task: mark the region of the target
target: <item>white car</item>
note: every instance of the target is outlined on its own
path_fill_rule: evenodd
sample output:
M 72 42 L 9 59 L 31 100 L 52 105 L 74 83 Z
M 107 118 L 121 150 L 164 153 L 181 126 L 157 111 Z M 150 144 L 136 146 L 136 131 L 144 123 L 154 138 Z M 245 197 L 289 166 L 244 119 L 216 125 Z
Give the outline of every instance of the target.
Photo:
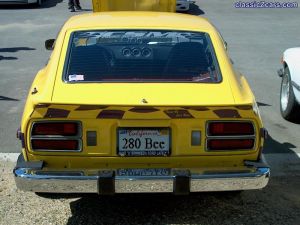
M 180 12 L 181 11 L 188 11 L 190 8 L 190 4 L 195 3 L 195 1 L 191 0 L 177 0 L 176 9 L 176 11 Z
M 278 71 L 278 75 L 283 78 L 281 84 L 280 103 L 280 107 L 282 116 L 286 119 L 293 122 L 299 122 L 300 118 L 300 60 L 300 47 L 295 48 L 291 48 L 286 50 L 283 54 L 282 60 L 283 68 Z
M 0 5 L 5 5 L 3 4 L 7 5 L 6 4 L 8 5 L 13 4 L 34 4 L 41 5 L 43 0 L 0 0 Z

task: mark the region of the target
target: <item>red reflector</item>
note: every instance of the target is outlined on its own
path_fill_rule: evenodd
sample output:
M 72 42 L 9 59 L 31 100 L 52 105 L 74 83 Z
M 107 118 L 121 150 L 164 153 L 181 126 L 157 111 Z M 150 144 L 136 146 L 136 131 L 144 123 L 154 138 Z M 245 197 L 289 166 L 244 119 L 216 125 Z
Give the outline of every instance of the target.
M 208 150 L 228 150 L 247 149 L 253 149 L 254 145 L 254 139 L 217 139 L 213 140 L 208 140 L 207 147 L 208 145 Z
M 79 150 L 78 140 L 32 140 L 31 142 L 33 151 L 34 150 Z
M 33 125 L 32 134 L 33 135 L 53 135 L 72 136 L 76 136 L 78 133 L 78 124 L 73 122 L 54 122 L 52 123 L 36 123 Z
M 222 136 L 241 135 L 254 135 L 254 127 L 252 123 L 248 122 L 210 122 L 208 128 L 208 135 L 213 136 Z

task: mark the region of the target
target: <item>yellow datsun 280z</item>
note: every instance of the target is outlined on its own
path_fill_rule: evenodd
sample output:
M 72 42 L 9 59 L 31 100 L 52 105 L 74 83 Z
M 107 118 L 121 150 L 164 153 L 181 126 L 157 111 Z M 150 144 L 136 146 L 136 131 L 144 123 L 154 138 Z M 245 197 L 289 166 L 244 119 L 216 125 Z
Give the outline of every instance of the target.
M 22 142 L 23 148 L 14 171 L 17 187 L 23 190 L 38 192 L 63 193 L 96 193 L 100 194 L 166 192 L 177 194 L 187 194 L 191 192 L 259 189 L 267 186 L 270 171 L 261 155 L 266 132 L 263 126 L 255 99 L 244 76 L 235 71 L 228 56 L 221 36 L 207 19 L 195 16 L 158 12 L 103 12 L 75 16 L 67 21 L 58 35 L 53 52 L 47 66 L 38 72 L 30 90 L 18 136 Z M 48 40 L 47 46 L 53 44 Z

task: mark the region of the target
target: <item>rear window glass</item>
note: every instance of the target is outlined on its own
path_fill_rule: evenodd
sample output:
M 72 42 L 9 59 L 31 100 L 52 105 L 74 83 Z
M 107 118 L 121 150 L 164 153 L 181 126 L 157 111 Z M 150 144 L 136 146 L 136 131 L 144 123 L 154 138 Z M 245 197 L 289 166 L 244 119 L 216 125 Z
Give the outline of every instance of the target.
M 125 30 L 127 31 L 78 31 L 72 33 L 65 67 L 64 80 L 68 82 L 194 82 L 215 83 L 221 81 L 221 75 L 209 35 L 199 32 L 167 31 Z

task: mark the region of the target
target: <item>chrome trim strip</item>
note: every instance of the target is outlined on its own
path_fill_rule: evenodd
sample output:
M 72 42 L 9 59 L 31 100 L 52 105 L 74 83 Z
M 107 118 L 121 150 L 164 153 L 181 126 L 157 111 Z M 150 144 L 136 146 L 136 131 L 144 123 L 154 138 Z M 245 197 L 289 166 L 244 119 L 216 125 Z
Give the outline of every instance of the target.
M 225 191 L 243 190 L 260 189 L 265 187 L 269 180 L 271 170 L 267 167 L 256 168 L 252 167 L 245 167 L 241 170 L 234 169 L 230 170 L 222 168 L 218 170 L 207 170 L 198 168 L 180 169 L 171 169 L 171 174 L 160 176 L 155 175 L 151 176 L 121 176 L 116 173 L 114 178 L 115 182 L 115 193 L 172 193 L 174 188 L 174 181 L 178 172 L 190 171 L 190 192 Z M 99 171 L 107 171 L 107 169 L 93 170 L 71 170 L 61 171 L 61 175 L 58 171 L 49 170 L 47 175 L 47 170 L 40 170 L 21 168 L 16 168 L 14 171 L 15 181 L 18 188 L 24 191 L 60 193 L 98 193 L 98 187 Z

